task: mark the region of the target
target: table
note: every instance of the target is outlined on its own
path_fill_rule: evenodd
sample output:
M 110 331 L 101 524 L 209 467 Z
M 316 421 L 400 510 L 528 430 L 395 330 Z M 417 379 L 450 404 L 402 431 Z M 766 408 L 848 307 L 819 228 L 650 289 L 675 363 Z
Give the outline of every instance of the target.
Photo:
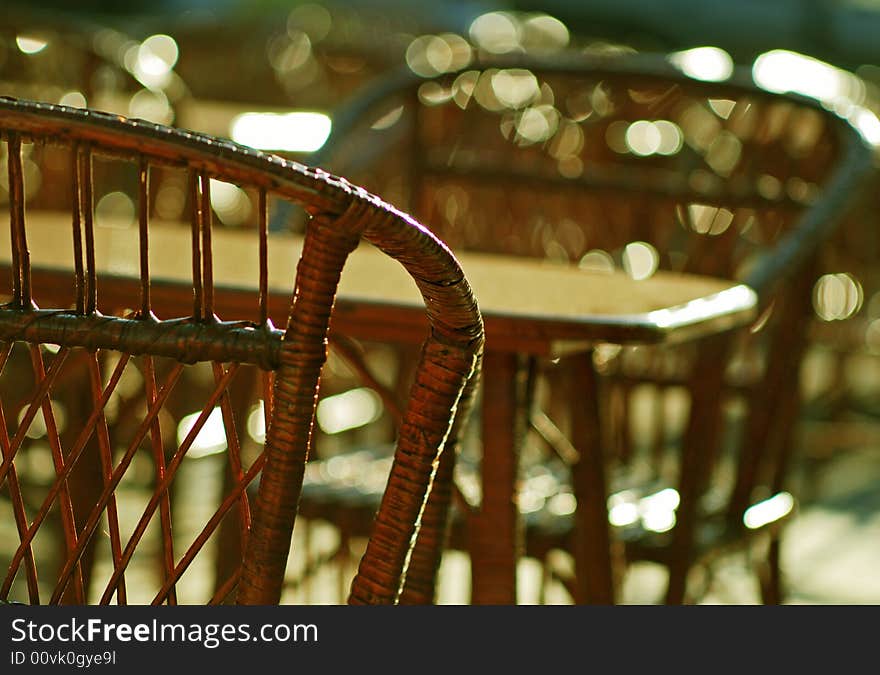
M 519 513 L 515 494 L 518 470 L 517 429 L 520 398 L 519 374 L 521 357 L 567 355 L 572 371 L 586 386 L 586 408 L 573 417 L 572 442 L 581 455 L 572 472 L 575 494 L 606 494 L 604 465 L 598 431 L 600 426 L 591 349 L 598 343 L 649 344 L 692 339 L 745 325 L 757 316 L 757 296 L 749 287 L 733 281 L 664 272 L 636 281 L 622 272 L 597 272 L 557 263 L 495 255 L 464 253 L 458 256 L 484 316 L 486 339 L 483 373 L 482 417 L 483 443 L 482 501 L 473 541 L 473 599 L 478 604 L 512 604 L 516 601 Z M 413 281 L 399 264 L 366 243 L 352 254 L 343 272 L 330 330 L 364 340 L 421 343 L 427 332 L 424 304 Z M 216 227 L 213 231 L 215 310 L 221 318 L 257 319 L 258 243 L 254 232 Z M 73 302 L 70 214 L 34 211 L 27 216 L 35 299 L 64 307 Z M 150 223 L 150 261 L 154 306 L 184 316 L 191 314 L 192 296 L 179 292 L 180 282 L 190 289 L 190 226 L 171 222 Z M 135 308 L 138 298 L 137 227 L 95 227 L 95 248 L 101 300 Z M 613 603 L 614 585 L 609 555 L 610 539 L 606 509 L 579 509 L 575 517 L 577 574 L 587 584 L 582 597 L 589 602 Z M 276 324 L 285 325 L 302 240 L 299 236 L 274 234 L 269 241 L 269 312 Z M 10 248 L 0 243 L 0 268 L 10 268 Z M 9 292 L 9 277 L 0 274 L 0 292 Z

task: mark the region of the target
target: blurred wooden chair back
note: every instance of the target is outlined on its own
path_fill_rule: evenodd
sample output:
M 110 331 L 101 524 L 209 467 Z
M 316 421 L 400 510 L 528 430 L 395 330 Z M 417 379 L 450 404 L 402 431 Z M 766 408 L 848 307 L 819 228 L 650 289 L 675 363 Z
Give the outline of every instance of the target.
M 331 140 L 313 160 L 313 164 L 346 169 L 382 196 L 405 205 L 456 251 L 467 250 L 528 256 L 595 269 L 621 268 L 647 285 L 656 269 L 743 279 L 759 293 L 762 315 L 751 330 L 669 347 L 597 347 L 593 359 L 601 378 L 606 457 L 612 479 L 608 507 L 627 560 L 649 557 L 670 567 L 669 602 L 684 598 L 686 575 L 700 555 L 753 531 L 769 531 L 794 505 L 785 489 L 798 402 L 798 371 L 811 309 L 810 294 L 816 271 L 810 264 L 855 194 L 870 165 L 869 147 L 852 124 L 811 99 L 762 90 L 740 69 L 718 83 L 688 77 L 661 56 L 640 54 L 596 58 L 579 54 L 547 59 L 480 59 L 460 71 L 424 78 L 400 72 L 374 85 L 336 115 Z M 568 504 L 573 491 L 564 466 L 572 451 L 563 440 L 584 395 L 562 365 L 542 364 L 531 414 L 532 438 L 524 450 L 555 444 L 557 458 L 525 468 L 527 548 L 541 559 L 553 548 L 570 548 L 572 533 Z M 766 598 L 778 599 L 778 539 L 773 538 Z M 547 491 L 548 472 L 556 486 Z
M 0 308 L 0 441 L 2 445 L 2 599 L 30 602 L 119 603 L 236 602 L 268 604 L 280 601 L 311 434 L 331 312 L 342 267 L 363 238 L 403 263 L 426 300 L 431 328 L 401 427 L 387 492 L 349 599 L 356 603 L 395 602 L 436 459 L 446 443 L 456 405 L 467 409 L 468 383 L 478 374 L 483 324 L 465 277 L 446 248 L 411 218 L 345 180 L 215 138 L 98 112 L 5 98 L 0 100 L 3 158 L 8 167 L 10 243 L 2 248 L 9 301 Z M 273 245 L 268 233 L 269 201 L 276 198 L 299 204 L 311 217 L 300 260 L 289 260 L 290 291 L 282 308 L 270 306 L 268 262 Z M 95 168 L 103 161 L 106 174 L 131 173 L 136 179 L 135 226 L 125 230 L 95 225 Z M 221 260 L 211 192 L 233 186 L 252 195 L 259 208 L 256 227 L 243 233 Z M 52 188 L 68 198 L 69 210 L 60 218 L 29 208 L 27 161 L 68 169 Z M 161 226 L 152 179 L 174 171 L 183 176 L 190 228 Z M 207 443 L 225 447 L 223 492 L 209 496 L 209 475 L 194 476 L 186 456 L 205 449 L 204 432 L 218 416 L 220 438 Z M 249 411 L 262 401 L 266 445 L 255 446 L 243 433 Z M 212 586 L 204 563 L 221 545 L 239 556 L 216 567 L 226 571 Z M 177 384 L 189 377 L 200 381 L 201 402 L 175 400 Z M 223 288 L 230 267 L 247 268 L 254 280 L 244 288 Z M 231 522 L 235 544 L 231 549 L 217 541 L 219 524 Z M 177 264 L 179 275 L 157 280 L 151 270 Z M 196 410 L 184 429 L 176 405 Z M 286 321 L 284 331 L 273 327 L 272 314 Z M 182 479 L 178 502 L 169 496 Z

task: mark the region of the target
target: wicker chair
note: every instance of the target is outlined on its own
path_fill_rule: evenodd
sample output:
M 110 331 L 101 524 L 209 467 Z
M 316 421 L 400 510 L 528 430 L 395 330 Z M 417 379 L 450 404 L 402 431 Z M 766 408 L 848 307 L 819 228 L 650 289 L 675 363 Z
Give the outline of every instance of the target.
M 778 602 L 782 595 L 779 567 L 779 524 L 794 511 L 786 485 L 798 408 L 798 371 L 808 322 L 816 252 L 829 235 L 870 167 L 868 146 L 850 124 L 809 99 L 763 91 L 741 70 L 723 82 L 696 81 L 656 54 L 593 58 L 581 54 L 551 59 L 482 60 L 459 71 L 424 80 L 402 71 L 375 84 L 334 116 L 334 133 L 313 164 L 347 170 L 377 193 L 405 205 L 455 250 L 523 255 L 590 267 L 621 267 L 647 280 L 656 268 L 742 279 L 758 292 L 762 313 L 750 330 L 662 348 L 600 346 L 590 355 L 531 364 L 524 453 L 551 446 L 551 458 L 522 466 L 523 551 L 543 561 L 556 548 L 574 553 L 576 576 L 565 581 L 576 601 L 612 602 L 613 596 L 603 591 L 608 570 L 589 566 L 585 552 L 603 543 L 584 539 L 585 522 L 609 509 L 614 532 L 610 556 L 622 564 L 646 559 L 664 564 L 670 572 L 665 599 L 672 604 L 685 600 L 688 574 L 701 563 L 765 533 L 770 540 L 766 557 L 756 556 L 766 602 Z M 604 456 L 610 494 L 587 490 L 585 453 Z M 468 548 L 467 530 L 481 514 L 465 506 L 450 545 Z M 619 586 L 625 566 L 614 571 Z
M 3 464 L 4 577 L 0 597 L 31 602 L 177 602 L 193 563 L 210 554 L 212 536 L 224 517 L 235 517 L 242 555 L 208 597 L 214 602 L 272 604 L 280 600 L 311 434 L 334 294 L 347 257 L 363 238 L 401 262 L 414 279 L 428 306 L 430 331 L 399 434 L 396 457 L 371 539 L 351 589 L 350 603 L 394 603 L 438 455 L 458 431 L 450 428 L 455 408 L 464 409 L 479 367 L 483 324 L 466 280 L 451 253 L 416 221 L 343 179 L 218 139 L 104 113 L 0 98 L 0 125 L 8 167 L 11 240 L 4 264 L 10 270 L 9 301 L 0 309 Z M 169 504 L 169 489 L 185 473 L 186 458 L 216 406 L 224 422 L 227 465 L 235 480 L 198 523 Z M 137 177 L 137 221 L 126 249 L 100 250 L 105 230 L 95 227 L 93 168 L 100 157 Z M 277 197 L 300 205 L 312 216 L 290 294 L 280 308 L 269 291 L 268 262 L 274 243 L 267 233 L 269 199 Z M 67 162 L 69 182 L 54 187 L 71 198 L 67 223 L 51 229 L 39 213 L 26 212 L 27 177 L 22 164 L 23 149 Z M 214 254 L 222 233 L 214 224 L 209 191 L 217 179 L 253 192 L 260 206 L 258 226 L 236 242 L 231 261 Z M 187 176 L 191 236 L 179 225 L 171 230 L 176 245 L 161 245 L 163 230 L 154 221 L 155 194 L 150 179 L 167 170 Z M 176 384 L 191 370 L 201 368 L 206 394 L 190 428 L 175 443 L 166 429 Z M 247 456 L 238 396 L 265 402 L 266 446 Z M 224 289 L 213 280 L 226 267 L 243 267 L 244 250 L 256 251 L 249 288 Z M 62 420 L 55 397 L 72 388 L 81 405 Z M 160 263 L 180 263 L 180 279 L 160 279 L 150 272 Z M 98 490 L 74 496 L 86 473 L 98 474 Z M 233 387 L 247 369 L 258 373 L 254 389 Z M 42 264 L 61 249 L 73 255 L 52 267 Z M 253 503 L 247 488 L 259 478 L 259 488 Z M 180 556 L 181 532 L 193 533 Z M 139 572 L 128 566 L 139 556 L 145 562 Z M 273 328 L 272 316 L 286 322 L 284 331 Z M 201 496 L 205 489 L 196 483 L 188 489 Z

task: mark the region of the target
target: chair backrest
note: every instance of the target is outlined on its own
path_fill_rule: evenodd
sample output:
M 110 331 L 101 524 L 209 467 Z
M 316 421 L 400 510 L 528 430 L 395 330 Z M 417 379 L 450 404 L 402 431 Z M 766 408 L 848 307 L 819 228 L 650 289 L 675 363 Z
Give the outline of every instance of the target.
M 310 165 L 349 169 L 375 190 L 409 205 L 454 249 L 480 250 L 602 265 L 599 256 L 582 257 L 603 251 L 617 267 L 632 265 L 624 248 L 641 237 L 658 250 L 657 268 L 735 275 L 756 252 L 764 252 L 797 224 L 804 227 L 797 238 L 811 243 L 799 214 L 834 197 L 831 180 L 835 168 L 864 171 L 867 151 L 849 122 L 815 99 L 767 91 L 754 84 L 750 75 L 739 69 L 720 83 L 689 78 L 660 55 L 632 54 L 614 57 L 593 57 L 577 54 L 544 59 L 482 59 L 459 71 L 425 79 L 402 71 L 374 83 L 335 114 L 330 140 L 310 159 Z M 406 152 L 388 153 L 388 146 L 397 142 Z M 709 241 L 715 256 L 700 256 Z M 369 171 L 357 172 L 372 157 Z
M 478 59 L 460 71 L 423 79 L 402 71 L 379 81 L 334 116 L 334 134 L 311 163 L 345 170 L 379 194 L 404 205 L 453 248 L 538 257 L 594 268 L 622 267 L 635 277 L 647 279 L 658 269 L 740 278 L 757 290 L 763 312 L 751 331 L 673 348 L 601 348 L 594 355 L 605 386 L 604 404 L 612 468 L 646 464 L 655 475 L 672 473 L 680 498 L 677 530 L 692 538 L 691 506 L 723 491 L 729 521 L 740 524 L 752 500 L 780 490 L 785 479 L 798 391 L 797 376 L 816 269 L 811 265 L 871 167 L 870 147 L 860 131 L 872 116 L 849 101 L 837 101 L 838 115 L 832 102 L 761 89 L 749 73 L 737 68 L 720 82 L 691 78 L 661 55 L 640 54 L 606 57 L 573 54 L 551 58 Z M 543 404 L 559 414 L 556 424 L 566 429 L 570 407 L 550 388 Z M 747 409 L 745 429 L 725 422 L 742 421 L 743 400 Z M 831 74 L 847 85 L 848 73 Z
M 8 303 L 0 309 L 0 395 L 0 423 L 4 576 L 0 597 L 33 602 L 168 602 L 205 600 L 198 593 L 178 596 L 182 576 L 202 552 L 217 546 L 215 532 L 228 513 L 233 515 L 242 554 L 208 595 L 214 602 L 275 603 L 280 599 L 313 422 L 331 312 L 343 264 L 363 238 L 402 263 L 426 300 L 430 329 L 399 435 L 398 450 L 372 537 L 351 590 L 351 602 L 395 602 L 409 552 L 437 460 L 469 380 L 478 374 L 482 321 L 467 282 L 450 251 L 414 220 L 346 180 L 219 139 L 94 111 L 1 98 L 0 127 L 8 176 L 10 230 Z M 274 240 L 268 236 L 269 203 L 276 198 L 298 204 L 312 216 L 279 330 L 272 326 L 268 266 Z M 222 421 L 219 446 L 226 445 L 224 490 L 214 501 L 196 476 L 178 494 L 197 507 L 184 513 L 169 497 L 188 469 L 186 456 L 207 443 L 203 435 L 214 412 Z M 126 174 L 136 184 L 133 227 L 113 245 L 104 226 L 96 226 L 95 178 Z M 224 260 L 212 244 L 220 241 L 211 194 L 231 185 L 254 199 L 259 215 Z M 151 257 L 163 233 L 157 223 L 163 197 L 156 188 L 170 174 L 182 179 L 184 189 L 174 193 L 186 206 L 191 228 L 170 228 L 172 240 Z M 38 157 L 43 182 L 67 197 L 70 209 L 61 223 L 28 208 L 29 162 Z M 262 398 L 266 445 L 248 449 L 246 411 Z M 245 267 L 254 279 L 247 288 L 222 289 L 224 268 Z M 176 395 L 175 386 L 190 376 L 204 396 L 197 405 Z M 178 281 L 157 280 L 151 271 L 164 262 L 179 266 Z M 181 405 L 196 409 L 187 427 L 167 429 Z M 128 567 L 138 555 L 146 561 L 139 571 Z M 259 488 L 253 502 L 247 488 L 259 478 Z

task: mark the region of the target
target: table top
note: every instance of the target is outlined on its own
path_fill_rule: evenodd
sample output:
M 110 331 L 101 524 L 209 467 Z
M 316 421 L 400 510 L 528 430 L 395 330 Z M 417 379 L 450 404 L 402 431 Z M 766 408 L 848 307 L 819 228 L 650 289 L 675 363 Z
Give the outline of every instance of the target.
M 659 271 L 644 280 L 634 280 L 622 271 L 605 272 L 580 269 L 575 266 L 518 257 L 463 253 L 456 254 L 472 287 L 486 323 L 487 348 L 536 353 L 550 353 L 589 346 L 597 342 L 650 343 L 684 339 L 742 325 L 755 318 L 757 297 L 749 287 L 733 281 Z M 402 266 L 365 242 L 353 253 L 343 271 L 332 326 L 354 337 L 365 339 L 421 341 L 427 328 L 423 302 L 415 285 Z M 245 318 L 235 312 L 255 312 L 258 283 L 258 240 L 255 231 L 215 227 L 212 234 L 215 300 L 220 318 Z M 28 212 L 26 218 L 36 300 L 41 304 L 72 299 L 72 242 L 69 213 Z M 137 227 L 95 226 L 95 247 L 101 302 L 136 304 L 139 268 Z M 186 312 L 191 299 L 190 228 L 180 223 L 152 222 L 150 226 L 150 267 L 156 305 L 163 308 L 160 298 L 172 297 L 175 286 L 184 301 L 179 311 Z M 270 312 L 278 326 L 285 322 L 302 243 L 300 236 L 271 233 L 269 241 Z M 0 266 L 8 267 L 11 255 L 7 238 L 0 240 Z M 0 289 L 8 289 L 9 277 L 2 275 Z

